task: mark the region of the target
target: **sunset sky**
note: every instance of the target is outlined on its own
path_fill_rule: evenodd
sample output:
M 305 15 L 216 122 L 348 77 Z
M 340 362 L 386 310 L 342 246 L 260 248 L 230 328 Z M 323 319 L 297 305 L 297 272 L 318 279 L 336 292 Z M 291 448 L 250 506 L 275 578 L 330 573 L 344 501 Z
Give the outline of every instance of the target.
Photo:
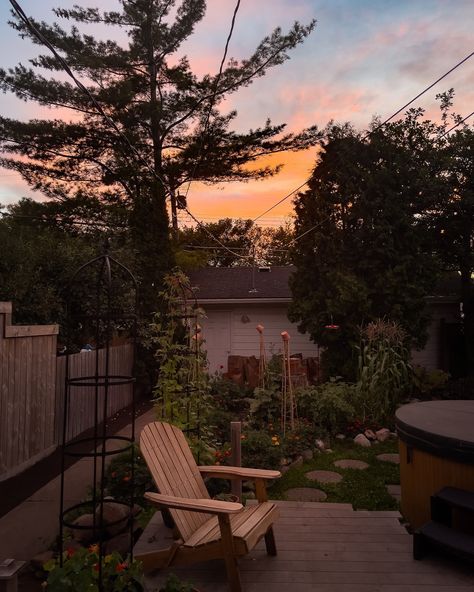
M 286 31 L 296 19 L 305 24 L 315 17 L 318 25 L 305 43 L 292 52 L 290 60 L 232 97 L 223 105 L 224 109 L 236 108 L 239 113 L 234 126 L 240 131 L 261 126 L 268 117 L 275 123 L 287 122 L 287 129 L 295 131 L 314 124 L 324 127 L 330 119 L 352 122 L 361 129 L 366 129 L 374 115 L 386 118 L 473 50 L 474 0 L 242 0 L 228 55 L 240 59 L 249 56 L 261 39 L 277 26 Z M 279 156 L 274 162 L 285 162 L 283 170 L 277 177 L 264 181 L 241 184 L 234 183 L 211 188 L 193 184 L 189 190 L 188 202 L 191 213 L 206 221 L 225 216 L 253 218 L 305 181 L 314 165 L 316 149 L 304 153 Z M 196 74 L 217 73 L 235 4 L 235 0 L 209 0 L 207 14 L 184 49 Z M 437 118 L 436 94 L 454 86 L 456 93 L 455 110 L 464 117 L 474 109 L 474 56 L 415 104 L 425 108 L 429 118 Z M 0 5 L 0 62 L 2 67 L 12 66 L 35 55 L 39 49 L 26 40 L 21 40 L 8 25 L 9 3 L 3 0 Z M 74 4 L 115 8 L 116 0 L 19 0 L 26 14 L 52 22 L 51 7 L 69 7 Z M 13 203 L 24 195 L 41 199 L 14 173 L 0 168 L 0 204 Z M 24 119 L 49 116 L 47 112 L 6 95 L 0 95 L 1 115 Z M 277 223 L 290 214 L 292 209 L 290 198 L 260 221 L 265 225 Z

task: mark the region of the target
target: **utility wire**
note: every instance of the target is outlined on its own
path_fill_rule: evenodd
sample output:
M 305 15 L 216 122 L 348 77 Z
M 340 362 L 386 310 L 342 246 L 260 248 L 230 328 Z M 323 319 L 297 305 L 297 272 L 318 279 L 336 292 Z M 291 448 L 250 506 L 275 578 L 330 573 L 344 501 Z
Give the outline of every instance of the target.
M 126 136 L 112 119 L 107 115 L 98 101 L 85 85 L 78 79 L 64 58 L 57 52 L 55 48 L 45 36 L 35 27 L 16 0 L 9 0 L 14 10 L 20 19 L 34 36 L 44 45 L 49 49 L 60 64 L 64 71 L 68 74 L 75 84 L 90 100 L 98 112 L 104 119 L 114 130 L 121 139 L 123 139 L 127 146 L 154 177 L 167 189 L 167 184 L 161 177 L 146 161 Z
M 160 181 L 165 189 L 167 189 L 167 184 L 149 164 L 144 160 L 142 156 L 109 116 L 105 113 L 100 104 L 92 94 L 75 75 L 64 58 L 60 55 L 49 41 L 32 23 L 16 0 L 9 0 L 12 7 L 21 20 L 35 37 L 50 50 L 66 72 L 72 79 L 78 88 L 87 95 L 99 113 L 121 138 L 124 139 L 127 145 L 136 157 L 140 160 L 156 179 Z M 217 78 L 214 93 L 211 98 L 211 102 L 206 125 L 208 125 L 213 102 L 217 93 L 218 85 L 227 53 L 228 48 L 233 31 L 236 15 L 240 5 L 240 0 L 238 0 L 234 11 L 231 28 L 226 43 L 224 55 L 222 59 L 218 77 Z M 185 210 L 195 223 L 202 228 L 209 237 L 222 247 L 227 248 L 189 211 L 186 206 Z M 230 253 L 240 258 L 247 258 L 230 250 Z
M 427 87 L 394 113 L 375 128 L 364 135 L 362 139 L 365 140 L 385 125 L 401 112 L 423 95 L 474 55 L 474 52 L 472 52 Z M 267 213 L 285 201 L 307 184 L 310 179 L 309 177 L 307 180 L 276 203 L 254 219 L 253 222 L 254 222 Z M 327 218 L 320 223 L 316 225 L 312 228 L 293 240 L 292 243 L 309 233 L 327 220 Z M 473 112 L 460 122 L 447 131 L 441 138 L 474 114 Z
M 460 125 L 462 125 L 468 119 L 472 116 L 474 115 L 474 111 L 472 112 L 454 125 L 437 138 L 440 139 L 444 137 Z

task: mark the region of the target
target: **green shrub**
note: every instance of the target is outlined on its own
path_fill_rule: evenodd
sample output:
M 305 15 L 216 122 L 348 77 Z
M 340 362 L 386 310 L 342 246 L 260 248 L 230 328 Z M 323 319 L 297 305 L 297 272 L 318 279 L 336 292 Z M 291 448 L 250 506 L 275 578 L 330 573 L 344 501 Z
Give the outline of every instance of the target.
M 316 387 L 313 387 L 299 391 L 297 395 L 299 416 L 312 422 L 316 429 L 323 433 L 330 435 L 334 435 L 339 432 L 344 431 L 348 423 L 353 419 L 355 412 L 353 402 L 355 390 L 355 386 L 344 382 L 330 381 Z
M 414 384 L 417 394 L 424 396 L 429 396 L 435 392 L 439 392 L 445 386 L 449 379 L 449 374 L 439 369 L 429 370 L 421 366 L 415 366 L 413 369 L 413 378 Z
M 248 467 L 266 469 L 278 469 L 280 465 L 281 454 L 280 443 L 280 438 L 277 436 L 270 436 L 267 432 L 255 430 L 250 430 L 243 435 L 242 442 L 242 465 Z
M 131 484 L 132 450 L 128 450 L 112 459 L 107 468 L 105 485 L 107 494 L 111 496 L 118 501 L 129 502 L 131 497 Z M 143 496 L 146 491 L 152 491 L 156 489 L 153 480 L 146 464 L 141 455 L 139 448 L 136 446 L 134 450 L 135 465 L 134 478 L 134 501 L 141 505 L 146 505 L 144 501 Z

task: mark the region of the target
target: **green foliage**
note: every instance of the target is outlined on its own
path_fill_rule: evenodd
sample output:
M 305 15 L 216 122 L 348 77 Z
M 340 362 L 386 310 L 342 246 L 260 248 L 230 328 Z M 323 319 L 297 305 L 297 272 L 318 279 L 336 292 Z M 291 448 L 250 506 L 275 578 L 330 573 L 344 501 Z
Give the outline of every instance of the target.
M 413 386 L 412 370 L 408 362 L 409 352 L 405 345 L 406 336 L 403 330 L 395 323 L 379 320 L 373 323 L 369 323 L 362 333 L 363 342 L 359 350 L 359 368 L 358 379 L 355 389 L 355 403 L 358 416 L 364 420 L 369 419 L 378 423 L 392 419 L 397 406 L 403 398 L 411 393 Z
M 278 469 L 280 465 L 281 454 L 280 441 L 277 436 L 271 437 L 268 432 L 261 430 L 248 430 L 243 434 L 242 445 L 242 465 L 254 468 L 269 469 Z
M 170 421 L 183 428 L 194 427 L 198 420 L 198 416 L 205 418 L 205 407 L 209 401 L 206 370 L 207 362 L 200 335 L 199 319 L 203 316 L 203 312 L 195 306 L 188 278 L 177 269 L 164 277 L 164 289 L 160 294 L 163 304 L 163 312 L 157 314 L 150 328 L 150 339 L 159 367 L 158 381 L 154 389 L 154 395 L 158 416 L 162 419 Z M 191 295 L 192 301 L 188 300 Z
M 328 125 L 322 151 L 313 171 L 308 191 L 298 196 L 295 203 L 296 217 L 295 234 L 304 236 L 294 244 L 293 257 L 297 270 L 291 281 L 293 301 L 290 307 L 290 317 L 318 343 L 327 349 L 324 358 L 327 376 L 341 375 L 347 380 L 354 380 L 357 372 L 357 359 L 351 354 L 359 339 L 359 327 L 378 318 L 389 318 L 400 324 L 405 329 L 411 345 L 423 346 L 429 320 L 426 309 L 426 296 L 431 294 L 437 277 L 438 265 L 428 234 L 420 228 L 420 216 L 438 193 L 444 183 L 435 142 L 439 128 L 430 122 L 422 120 L 423 110 L 411 110 L 403 121 L 388 124 L 368 135 L 359 134 L 349 125 Z M 327 328 L 334 324 L 339 327 L 336 331 Z
M 193 592 L 193 587 L 191 583 L 183 581 L 174 574 L 170 574 L 167 579 L 164 586 L 160 588 L 159 592 Z
M 245 422 L 248 417 L 252 392 L 247 388 L 241 387 L 234 381 L 218 376 L 210 377 L 209 385 L 210 393 L 210 403 L 207 416 L 207 422 L 215 437 L 217 443 L 224 443 L 230 439 L 230 421 L 240 421 Z
M 63 559 L 63 566 L 59 566 L 59 560 L 51 560 L 44 564 L 44 569 L 48 572 L 47 589 L 51 592 L 99 592 L 99 545 L 93 545 L 87 549 L 81 548 L 77 550 L 69 549 L 64 552 Z M 100 588 L 103 592 L 142 592 L 144 589 L 142 581 L 142 573 L 141 564 L 136 561 L 123 560 L 116 551 L 102 558 L 102 588 Z
M 317 438 L 321 437 L 322 431 L 311 421 L 299 418 L 295 423 L 294 429 L 287 429 L 285 435 L 278 439 L 281 445 L 281 456 L 289 458 L 300 455 L 304 450 L 313 450 Z
M 318 427 L 322 434 L 334 435 L 339 432 L 344 432 L 348 424 L 355 415 L 354 402 L 355 389 L 354 385 L 343 382 L 333 381 L 329 381 L 319 386 L 306 389 L 299 391 L 297 395 L 299 413 L 300 417 L 304 417 Z
M 108 495 L 119 501 L 129 502 L 131 498 L 131 485 L 132 451 L 130 450 L 114 457 L 107 466 L 105 486 Z M 134 473 L 134 493 L 133 491 L 134 502 L 144 506 L 146 503 L 143 498 L 144 493 L 155 489 L 151 475 L 146 464 L 141 455 L 139 448 L 136 446 L 133 453 L 135 462 Z
M 440 392 L 449 380 L 449 374 L 439 369 L 429 370 L 422 366 L 413 366 L 413 381 L 414 387 L 417 393 L 422 396 L 429 396 L 435 392 Z

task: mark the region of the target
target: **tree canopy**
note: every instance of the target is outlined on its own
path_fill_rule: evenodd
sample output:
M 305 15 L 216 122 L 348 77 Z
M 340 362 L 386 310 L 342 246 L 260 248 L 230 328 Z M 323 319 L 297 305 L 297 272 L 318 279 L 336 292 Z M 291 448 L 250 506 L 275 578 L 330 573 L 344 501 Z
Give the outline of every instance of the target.
M 230 59 L 221 72 L 199 77 L 193 73 L 186 55 L 179 55 L 179 49 L 205 15 L 206 0 L 123 0 L 119 11 L 102 11 L 96 8 L 55 9 L 55 16 L 73 24 L 68 30 L 57 23 L 33 22 L 34 26 L 66 61 L 100 105 L 107 118 L 97 112 L 89 97 L 63 76 L 59 61 L 45 50 L 27 66 L 20 64 L 8 70 L 0 69 L 0 89 L 24 100 L 72 113 L 69 121 L 62 117 L 24 121 L 0 117 L 1 166 L 18 171 L 29 184 L 49 198 L 80 207 L 80 216 L 86 216 L 88 209 L 100 214 L 101 220 L 122 221 L 130 230 L 147 309 L 153 308 L 162 271 L 170 267 L 172 258 L 169 240 L 167 198 L 174 210 L 179 200 L 179 188 L 194 179 L 208 183 L 269 177 L 278 171 L 279 167 L 253 165 L 251 170 L 245 165 L 269 154 L 305 148 L 314 143 L 319 134 L 314 126 L 298 133 L 285 133 L 283 124 L 274 125 L 269 119 L 260 127 L 241 134 L 231 130 L 237 112 L 222 112 L 219 107 L 225 97 L 248 85 L 288 59 L 290 50 L 305 40 L 315 26 L 314 21 L 305 26 L 296 22 L 286 34 L 278 28 L 264 38 L 247 59 Z M 21 36 L 39 45 L 38 39 L 27 25 L 14 14 L 11 24 Z M 113 33 L 106 40 L 99 39 L 87 33 L 87 25 L 99 25 Z M 124 31 L 128 40 L 125 44 L 117 41 Z M 120 129 L 121 136 L 110 126 L 110 119 Z
M 444 172 L 445 161 L 437 152 L 435 138 L 441 129 L 431 122 L 422 120 L 423 110 L 417 109 L 408 112 L 405 120 L 379 128 L 376 121 L 370 134 L 361 135 L 349 125 L 329 125 L 321 155 L 312 173 L 308 190 L 296 198 L 296 236 L 309 232 L 296 242 L 293 257 L 298 270 L 292 279 L 293 301 L 289 315 L 319 343 L 327 347 L 326 361 L 328 373 L 351 375 L 354 369 L 354 346 L 358 344 L 360 327 L 380 317 L 399 323 L 410 337 L 411 345 L 423 346 L 428 322 L 425 298 L 433 290 L 440 268 L 433 237 L 423 230 L 422 217 L 434 202 L 445 202 L 449 193 Z

